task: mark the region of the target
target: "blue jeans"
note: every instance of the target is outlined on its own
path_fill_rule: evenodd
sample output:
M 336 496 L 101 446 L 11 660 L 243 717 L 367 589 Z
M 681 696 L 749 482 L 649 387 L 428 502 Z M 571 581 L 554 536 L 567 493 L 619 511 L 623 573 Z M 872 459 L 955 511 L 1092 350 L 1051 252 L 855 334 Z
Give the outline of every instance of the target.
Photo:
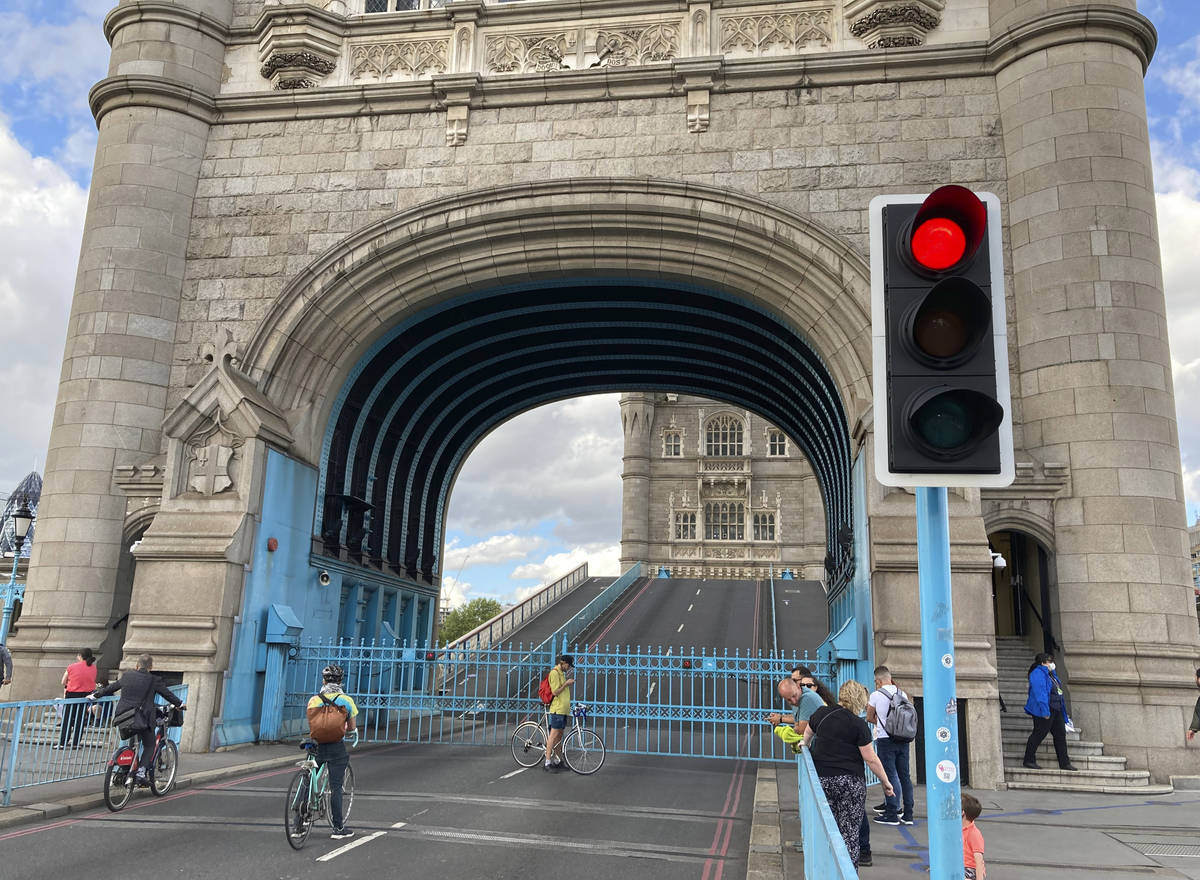
M 884 738 L 876 741 L 876 751 L 895 793 L 885 797 L 886 809 L 883 818 L 892 819 L 901 819 L 901 795 L 903 799 L 903 818 L 912 820 L 914 807 L 914 794 L 910 771 L 909 744 L 892 743 L 890 739 Z

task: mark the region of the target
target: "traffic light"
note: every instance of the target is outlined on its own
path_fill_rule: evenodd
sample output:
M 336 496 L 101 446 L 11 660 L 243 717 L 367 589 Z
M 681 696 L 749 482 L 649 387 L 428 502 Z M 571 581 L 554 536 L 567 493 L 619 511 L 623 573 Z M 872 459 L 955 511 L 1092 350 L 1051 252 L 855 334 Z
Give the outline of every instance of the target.
M 978 195 L 963 187 L 948 184 L 927 195 L 877 196 L 870 204 L 876 477 L 886 485 L 909 487 L 924 486 L 993 487 L 1010 485 L 1014 472 L 1003 279 L 999 199 L 989 193 Z

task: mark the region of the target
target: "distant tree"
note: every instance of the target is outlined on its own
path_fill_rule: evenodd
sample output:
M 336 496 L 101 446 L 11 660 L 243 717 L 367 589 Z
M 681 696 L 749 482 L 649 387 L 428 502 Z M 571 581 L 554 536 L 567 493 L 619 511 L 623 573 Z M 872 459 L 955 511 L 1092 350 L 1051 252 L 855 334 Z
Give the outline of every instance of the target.
M 451 611 L 439 631 L 438 644 L 444 645 L 464 635 L 500 613 L 502 609 L 500 603 L 493 599 L 477 598 L 464 605 Z

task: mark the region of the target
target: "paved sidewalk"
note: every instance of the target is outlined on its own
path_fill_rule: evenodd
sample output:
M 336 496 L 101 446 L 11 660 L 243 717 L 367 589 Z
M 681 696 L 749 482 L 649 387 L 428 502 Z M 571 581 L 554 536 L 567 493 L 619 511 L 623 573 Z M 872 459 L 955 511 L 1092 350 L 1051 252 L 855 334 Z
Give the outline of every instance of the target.
M 1200 880 L 1200 791 L 1179 790 L 1172 794 L 1147 797 L 1027 791 L 993 791 L 969 789 L 985 807 L 978 824 L 985 837 L 989 880 Z M 782 766 L 760 772 L 748 880 L 799 880 L 804 879 L 795 768 Z M 925 786 L 916 787 L 916 825 L 899 827 L 872 825 L 873 866 L 859 869 L 862 880 L 908 880 L 928 874 Z M 878 788 L 868 789 L 868 808 L 881 800 Z M 781 842 L 772 854 L 772 836 Z M 772 816 L 772 800 L 779 810 Z
M 14 790 L 11 807 L 0 807 L 0 829 L 62 816 L 103 806 L 103 775 L 84 778 Z M 280 744 L 250 745 L 203 754 L 181 753 L 176 788 L 183 788 L 212 781 L 285 766 L 303 758 L 296 743 Z

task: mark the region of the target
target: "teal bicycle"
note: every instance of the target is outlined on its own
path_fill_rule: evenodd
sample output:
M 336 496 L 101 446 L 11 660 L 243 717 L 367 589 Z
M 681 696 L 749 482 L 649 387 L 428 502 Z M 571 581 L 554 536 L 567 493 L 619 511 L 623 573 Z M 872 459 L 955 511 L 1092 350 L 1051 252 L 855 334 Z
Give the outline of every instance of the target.
M 334 830 L 330 801 L 331 794 L 327 766 L 317 761 L 315 755 L 318 743 L 306 741 L 299 746 L 307 752 L 306 757 L 296 765 L 302 769 L 292 778 L 286 797 L 284 818 L 287 840 L 293 849 L 300 850 L 304 845 L 313 824 L 322 818 L 329 822 L 330 828 Z M 348 764 L 343 783 L 343 823 L 349 819 L 354 795 L 354 779 L 353 768 Z M 358 734 L 356 730 L 347 738 L 352 748 L 358 744 Z

